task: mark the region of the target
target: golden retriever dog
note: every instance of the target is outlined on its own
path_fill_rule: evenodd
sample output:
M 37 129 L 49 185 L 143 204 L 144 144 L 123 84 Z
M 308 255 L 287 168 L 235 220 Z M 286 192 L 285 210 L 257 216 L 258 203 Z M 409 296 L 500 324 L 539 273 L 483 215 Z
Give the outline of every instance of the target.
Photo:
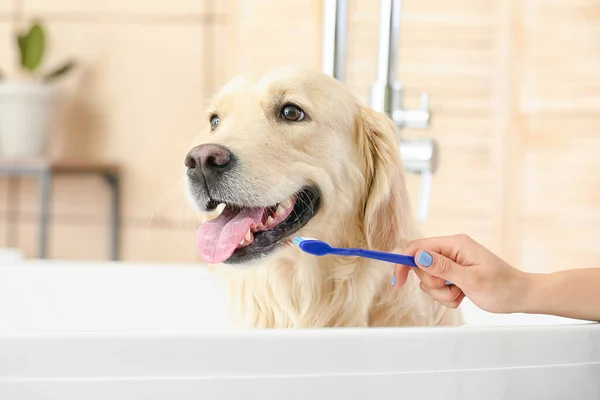
M 338 247 L 355 247 L 401 253 L 408 242 L 417 236 L 405 185 L 395 126 L 388 117 L 364 105 L 337 80 L 317 71 L 286 67 L 258 76 L 239 76 L 225 85 L 215 97 L 206 116 L 206 127 L 185 158 L 187 198 L 200 212 L 212 214 L 200 227 L 197 234 L 198 252 L 203 261 L 214 265 L 213 271 L 222 275 L 229 293 L 232 322 L 241 327 L 260 328 L 287 328 L 456 325 L 462 323 L 460 312 L 440 305 L 419 289 L 419 280 L 413 273 L 400 289 L 391 286 L 393 264 L 355 257 L 315 256 L 302 252 L 291 240 L 296 236 L 316 238 Z

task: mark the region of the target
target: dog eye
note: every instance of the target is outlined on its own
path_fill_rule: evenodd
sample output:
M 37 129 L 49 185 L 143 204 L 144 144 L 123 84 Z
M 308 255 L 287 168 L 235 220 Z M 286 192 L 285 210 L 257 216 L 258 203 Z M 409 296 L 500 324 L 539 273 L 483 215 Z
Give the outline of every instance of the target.
M 210 119 L 211 130 L 213 130 L 216 128 L 220 121 L 220 119 L 217 115 L 213 115 Z
M 300 121 L 304 119 L 305 118 L 305 114 L 303 110 L 302 110 L 298 107 L 297 106 L 288 104 L 283 107 L 281 111 L 281 116 L 285 119 L 289 121 Z

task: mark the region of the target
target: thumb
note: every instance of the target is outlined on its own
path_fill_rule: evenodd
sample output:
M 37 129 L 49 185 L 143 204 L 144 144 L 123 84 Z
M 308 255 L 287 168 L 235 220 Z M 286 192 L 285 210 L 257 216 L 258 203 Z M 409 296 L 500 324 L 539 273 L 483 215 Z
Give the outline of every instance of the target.
M 456 263 L 452 260 L 440 254 L 430 251 L 420 250 L 415 257 L 415 261 L 419 268 L 429 274 L 437 277 L 442 278 L 455 284 L 459 284 L 462 273 L 462 266 Z

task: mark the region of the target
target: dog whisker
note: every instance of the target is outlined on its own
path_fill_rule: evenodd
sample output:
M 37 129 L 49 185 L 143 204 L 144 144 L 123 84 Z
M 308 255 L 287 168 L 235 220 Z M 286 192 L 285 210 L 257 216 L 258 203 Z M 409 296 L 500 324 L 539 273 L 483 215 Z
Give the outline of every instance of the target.
M 174 194 L 175 190 L 183 183 L 179 180 L 171 189 L 167 191 L 167 193 L 163 198 L 159 204 L 151 215 L 148 222 L 147 229 L 150 229 L 153 221 L 156 216 L 157 216 L 158 212 L 167 200 L 171 199 Z

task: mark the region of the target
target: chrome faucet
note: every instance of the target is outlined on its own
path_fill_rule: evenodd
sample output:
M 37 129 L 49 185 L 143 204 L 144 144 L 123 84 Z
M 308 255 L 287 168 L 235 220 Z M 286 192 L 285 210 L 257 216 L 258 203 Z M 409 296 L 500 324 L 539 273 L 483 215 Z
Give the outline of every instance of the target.
M 347 22 L 346 18 L 347 0 L 324 0 L 323 5 L 323 36 L 322 59 L 322 71 L 327 74 L 343 82 L 343 78 L 346 44 L 346 32 Z
M 429 97 L 427 93 L 422 93 L 420 107 L 416 109 L 405 109 L 402 101 L 403 93 L 403 88 L 401 83 L 395 81 L 399 43 L 399 31 L 401 15 L 401 0 L 381 0 L 380 6 L 379 37 L 377 79 L 371 87 L 370 106 L 377 110 L 386 113 L 395 123 L 399 131 L 403 128 L 426 129 L 430 126 L 431 112 L 429 108 Z M 421 178 L 421 184 L 417 209 L 417 218 L 422 221 L 427 219 L 433 175 L 437 168 L 438 151 L 436 141 L 430 138 L 416 139 L 399 139 L 401 143 L 400 148 L 405 169 L 409 172 L 419 174 Z
M 399 32 L 401 12 L 401 0 L 381 0 L 380 9 L 377 80 L 372 84 L 370 92 L 370 107 L 388 115 L 395 123 L 398 129 L 401 154 L 406 171 L 421 175 L 421 184 L 417 209 L 417 216 L 420 221 L 427 220 L 433 175 L 437 170 L 438 152 L 436 141 L 430 138 L 414 139 L 401 139 L 400 134 L 401 128 L 428 129 L 431 118 L 431 112 L 429 108 L 429 97 L 427 93 L 422 94 L 420 107 L 416 109 L 405 109 L 403 103 L 403 87 L 395 78 L 397 67 L 397 55 L 399 47 Z M 345 17 L 347 2 L 343 0 L 324 0 L 323 38 L 322 71 L 342 81 L 346 41 L 345 37 L 347 23 Z

